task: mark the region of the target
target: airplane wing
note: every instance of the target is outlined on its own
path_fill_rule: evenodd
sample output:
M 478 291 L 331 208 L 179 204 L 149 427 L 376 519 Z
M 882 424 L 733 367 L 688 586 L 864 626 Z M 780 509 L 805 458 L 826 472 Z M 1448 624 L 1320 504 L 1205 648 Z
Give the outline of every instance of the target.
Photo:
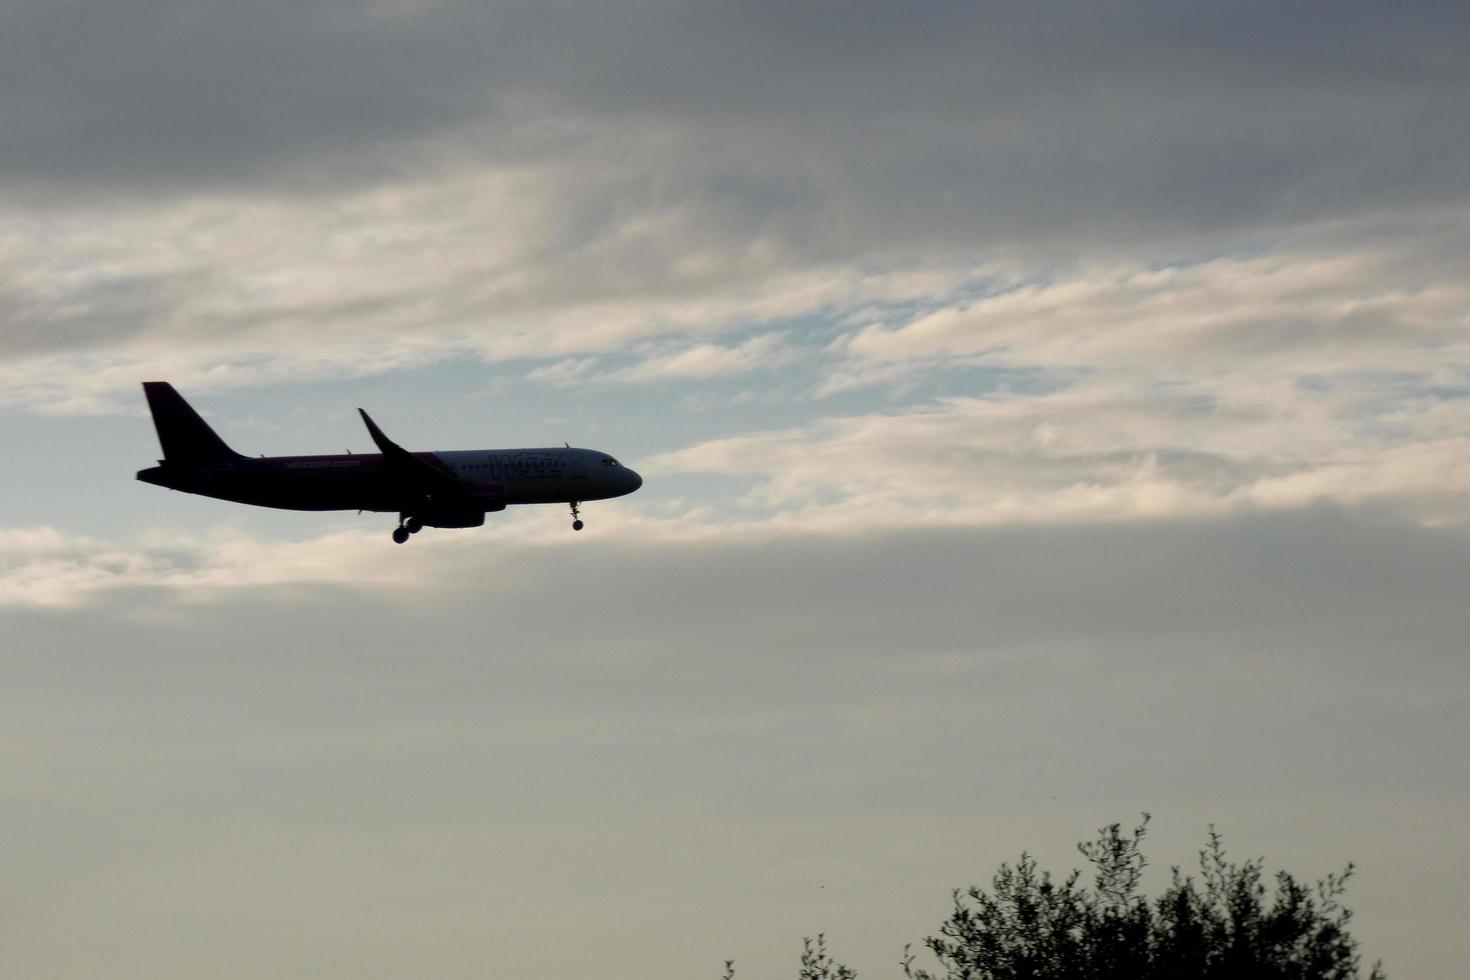
M 467 485 L 450 472 L 411 453 L 390 440 L 363 409 L 358 408 L 372 438 L 382 454 L 385 475 L 397 491 L 415 499 L 430 498 L 436 493 L 463 493 Z

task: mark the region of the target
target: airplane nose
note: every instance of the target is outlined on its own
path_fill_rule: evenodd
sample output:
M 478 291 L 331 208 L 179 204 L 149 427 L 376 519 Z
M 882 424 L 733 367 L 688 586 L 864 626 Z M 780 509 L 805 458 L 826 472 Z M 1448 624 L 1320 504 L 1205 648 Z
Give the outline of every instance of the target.
M 630 469 L 625 469 L 626 478 L 628 483 L 627 493 L 631 493 L 641 488 L 643 481 L 641 477 L 637 472 Z

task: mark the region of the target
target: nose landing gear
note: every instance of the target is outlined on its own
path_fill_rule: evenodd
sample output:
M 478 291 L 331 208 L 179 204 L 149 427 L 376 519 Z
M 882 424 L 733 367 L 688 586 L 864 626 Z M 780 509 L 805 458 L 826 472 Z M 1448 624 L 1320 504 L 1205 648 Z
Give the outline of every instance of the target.
M 571 502 L 570 505 L 571 514 L 573 518 L 572 529 L 575 531 L 579 531 L 584 527 L 584 523 L 580 518 L 578 502 Z

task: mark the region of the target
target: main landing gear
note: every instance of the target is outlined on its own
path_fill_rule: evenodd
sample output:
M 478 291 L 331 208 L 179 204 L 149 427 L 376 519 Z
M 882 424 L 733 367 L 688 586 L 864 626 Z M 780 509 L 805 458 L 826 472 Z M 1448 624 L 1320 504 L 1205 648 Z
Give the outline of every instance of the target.
M 400 525 L 392 531 L 392 538 L 395 543 L 402 544 L 406 543 L 412 534 L 417 534 L 424 526 L 420 519 L 412 515 L 402 514 L 400 518 Z M 572 526 L 573 531 L 583 530 L 584 524 L 580 517 L 579 503 L 575 502 L 569 504 L 573 519 Z
M 408 515 L 401 515 L 400 524 L 392 533 L 394 543 L 402 544 L 407 542 L 410 535 L 418 533 L 423 527 L 422 522 L 416 517 Z

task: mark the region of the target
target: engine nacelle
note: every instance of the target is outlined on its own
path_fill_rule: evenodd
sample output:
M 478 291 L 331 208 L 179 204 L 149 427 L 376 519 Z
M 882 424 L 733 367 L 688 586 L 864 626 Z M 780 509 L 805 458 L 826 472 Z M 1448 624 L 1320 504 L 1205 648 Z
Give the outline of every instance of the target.
M 426 526 L 440 528 L 466 528 L 483 526 L 485 519 L 485 511 L 477 507 L 457 504 L 453 506 L 429 508 L 416 515 L 421 523 Z
M 423 525 L 440 528 L 466 528 L 483 526 L 487 512 L 503 511 L 506 507 L 506 494 L 503 486 L 482 484 L 469 493 L 444 503 L 433 501 L 417 515 Z

